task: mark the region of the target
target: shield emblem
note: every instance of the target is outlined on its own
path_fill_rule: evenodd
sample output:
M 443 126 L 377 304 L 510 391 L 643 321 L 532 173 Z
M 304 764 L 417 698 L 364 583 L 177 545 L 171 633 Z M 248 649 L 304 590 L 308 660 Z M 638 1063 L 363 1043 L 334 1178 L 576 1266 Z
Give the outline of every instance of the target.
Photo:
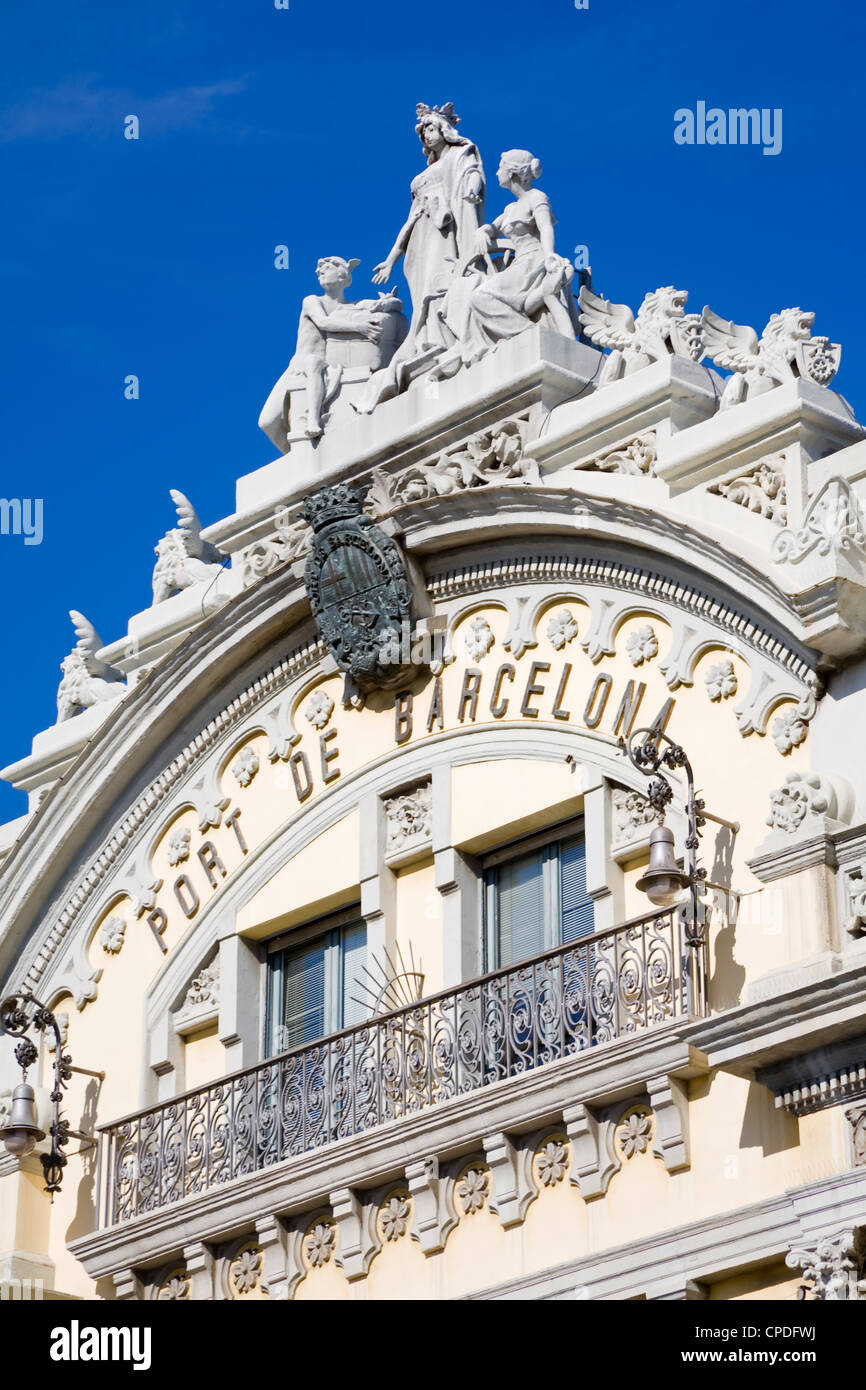
M 313 527 L 314 539 L 304 574 L 309 600 L 321 637 L 355 689 L 364 692 L 401 683 L 411 676 L 404 664 L 394 664 L 390 637 L 411 619 L 411 591 L 402 554 L 395 542 L 362 511 L 365 493 L 344 486 L 325 488 L 305 501 L 304 514 Z
M 820 386 L 828 386 L 838 371 L 841 359 L 841 345 L 833 343 L 826 337 L 816 336 L 797 344 L 795 361 L 800 375 Z

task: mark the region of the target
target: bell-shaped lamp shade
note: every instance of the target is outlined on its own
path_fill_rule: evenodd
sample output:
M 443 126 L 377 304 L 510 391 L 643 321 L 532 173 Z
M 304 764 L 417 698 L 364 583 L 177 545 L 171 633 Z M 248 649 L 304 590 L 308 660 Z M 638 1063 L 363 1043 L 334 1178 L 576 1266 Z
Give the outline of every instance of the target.
M 38 1142 L 45 1138 L 45 1132 L 39 1128 L 37 1116 L 34 1090 L 28 1083 L 22 1082 L 14 1088 L 8 1122 L 0 1131 L 0 1139 L 5 1145 L 7 1152 L 16 1157 L 22 1157 L 30 1153 Z
M 650 856 L 648 868 L 636 885 L 639 890 L 646 893 L 652 904 L 663 908 L 673 906 L 689 882 L 689 877 L 679 869 L 674 853 L 674 835 L 666 825 L 657 825 L 650 834 Z

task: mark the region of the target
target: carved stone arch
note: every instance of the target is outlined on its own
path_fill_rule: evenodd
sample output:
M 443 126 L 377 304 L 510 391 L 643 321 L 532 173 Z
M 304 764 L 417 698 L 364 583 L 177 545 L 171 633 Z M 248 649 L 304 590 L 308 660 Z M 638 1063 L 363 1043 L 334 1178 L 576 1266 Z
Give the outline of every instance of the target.
M 581 636 L 584 629 L 588 630 L 591 611 L 589 600 L 586 594 L 581 594 L 576 583 L 570 585 L 556 577 L 552 583 L 534 583 L 528 586 L 528 600 L 521 611 L 520 640 L 522 644 L 518 649 L 515 643 L 510 649 L 516 658 L 525 650 L 535 647 L 538 641 L 538 628 L 543 616 L 549 614 L 553 616 L 557 608 L 572 605 L 584 613 L 583 623 L 578 615 L 573 615 L 578 625 L 578 632 L 573 640 Z
M 664 626 L 672 641 L 675 635 L 670 614 L 665 613 L 661 605 L 653 605 L 651 601 L 644 601 L 636 598 L 632 601 L 628 601 L 614 612 L 611 625 L 610 640 L 616 656 L 621 633 L 624 626 L 634 619 L 646 618 L 651 626 L 653 621 Z M 657 651 L 651 659 L 663 662 L 665 654 L 659 642 Z M 643 663 L 632 663 L 638 665 Z
M 518 612 L 517 595 L 505 595 L 492 591 L 475 593 L 468 599 L 464 596 L 445 604 L 439 611 L 446 619 L 446 629 L 443 656 L 443 664 L 450 664 L 459 658 L 461 653 L 454 650 L 454 635 L 457 628 L 485 609 L 497 609 L 505 613 L 507 620 L 506 630 L 501 640 L 501 645 L 506 649 L 505 645 L 511 633 L 515 630 Z M 467 665 L 475 663 L 467 654 Z

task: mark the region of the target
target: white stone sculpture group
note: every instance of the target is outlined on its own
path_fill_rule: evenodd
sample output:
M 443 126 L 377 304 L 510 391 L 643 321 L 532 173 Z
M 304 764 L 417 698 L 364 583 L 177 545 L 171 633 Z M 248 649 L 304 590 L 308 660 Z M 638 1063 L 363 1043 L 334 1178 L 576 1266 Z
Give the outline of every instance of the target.
M 815 315 L 796 308 L 773 314 L 760 339 L 754 329 L 725 321 L 706 307 L 701 314 L 684 312 L 688 293 L 667 285 L 647 294 L 637 314 L 594 293 L 587 276 L 576 303 L 572 293 L 573 265 L 555 251 L 553 214 L 548 197 L 536 187 L 542 165 L 528 150 L 514 149 L 502 153 L 497 181 L 513 198 L 491 223 L 483 222 L 486 182 L 478 147 L 458 132 L 459 118 L 450 102 L 439 108 L 418 104 L 416 127 L 427 165 L 412 181 L 409 213 L 386 258 L 373 269 L 373 283 L 387 285 L 400 259 L 411 296 L 411 317 L 408 326 L 395 291 L 380 293 L 379 300 L 346 301 L 345 294 L 358 261 L 331 255 L 320 260 L 316 271 L 323 293 L 303 299 L 295 355 L 270 394 L 260 416 L 260 426 L 284 453 L 294 439 L 319 439 L 343 384 L 355 386 L 348 405 L 366 415 L 422 377 L 431 382 L 450 377 L 534 324 L 609 350 L 595 385 L 602 387 L 673 354 L 700 363 L 706 356 L 732 374 L 722 392 L 721 409 L 800 376 L 826 387 L 838 370 L 841 348 L 827 339 L 809 336 Z
M 264 405 L 259 424 L 284 451 L 293 437 L 317 438 L 324 430 L 326 409 L 335 399 L 345 365 L 369 367 L 363 387 L 350 404 L 365 415 L 423 375 L 434 380 L 449 377 L 532 324 L 543 324 L 574 338 L 581 331 L 572 292 L 573 265 L 554 251 L 554 217 L 547 196 L 535 187 L 542 166 L 529 151 L 517 149 L 502 153 L 497 180 L 514 198 L 491 224 L 483 221 L 486 185 L 479 149 L 457 130 L 459 119 L 450 102 L 441 107 L 417 106 L 417 129 L 427 165 L 412 181 L 409 214 L 386 258 L 373 269 L 374 284 L 387 284 L 401 258 L 413 305 L 408 328 L 393 291 L 376 301 L 347 302 L 344 296 L 357 262 L 331 256 L 318 263 L 318 278 L 325 294 L 304 299 L 295 354 Z M 306 390 L 303 431 L 292 417 L 296 391 Z

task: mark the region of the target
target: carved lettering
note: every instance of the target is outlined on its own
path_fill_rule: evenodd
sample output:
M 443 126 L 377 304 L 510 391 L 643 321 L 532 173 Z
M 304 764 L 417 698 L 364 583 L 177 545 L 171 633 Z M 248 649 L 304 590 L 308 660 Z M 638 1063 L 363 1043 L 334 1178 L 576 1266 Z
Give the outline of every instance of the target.
M 616 737 L 622 730 L 622 737 L 628 738 L 634 725 L 640 704 L 646 689 L 646 684 L 629 680 L 613 724 L 613 732 Z
M 167 917 L 164 911 L 160 907 L 155 907 L 147 916 L 146 920 L 163 954 L 168 954 L 168 947 L 163 938 L 167 925 Z
M 193 918 L 200 907 L 200 899 L 193 883 L 186 874 L 181 874 L 174 882 L 174 892 L 184 914 L 189 919 Z
M 434 723 L 440 732 L 444 729 L 442 684 L 440 676 L 436 676 L 434 682 L 426 724 L 427 733 L 431 733 Z
M 242 853 L 245 855 L 248 853 L 248 846 L 241 830 L 239 823 L 241 812 L 241 808 L 235 808 L 230 814 L 225 817 L 224 824 L 233 830 Z
M 339 750 L 336 746 L 329 750 L 327 746 L 330 741 L 338 737 L 338 729 L 334 728 L 319 736 L 321 768 L 323 780 L 326 785 L 340 777 L 340 768 L 330 768 L 330 764 L 339 757 Z
M 539 711 L 530 705 L 530 701 L 533 696 L 544 694 L 544 686 L 535 683 L 537 675 L 550 671 L 550 663 L 534 661 L 531 667 L 521 706 L 521 713 L 524 717 L 536 719 Z
M 413 727 L 413 710 L 414 698 L 411 691 L 405 691 L 398 694 L 395 699 L 395 740 L 399 745 L 411 738 Z
M 514 665 L 510 663 L 503 663 L 497 672 L 494 682 L 490 705 L 490 713 L 496 719 L 501 718 L 506 714 L 509 702 L 507 698 L 501 696 L 501 688 L 503 680 L 507 677 L 508 681 L 513 682 L 516 672 Z
M 211 887 L 215 888 L 219 887 L 219 879 L 226 878 L 227 870 L 211 840 L 206 840 L 198 850 L 198 856 Z
M 565 691 L 573 666 L 569 663 L 565 663 L 563 669 L 562 674 L 552 710 L 552 716 L 556 719 L 566 721 L 570 720 L 570 711 L 562 708 L 562 701 Z
M 463 722 L 467 704 L 469 707 L 469 717 L 471 721 L 475 720 L 481 681 L 481 672 L 473 667 L 465 670 L 459 705 L 458 715 L 459 721 Z
M 590 692 L 583 715 L 583 721 L 588 728 L 596 728 L 602 719 L 612 683 L 612 678 L 609 674 L 601 673 L 596 678 Z
M 302 802 L 313 792 L 313 782 L 309 762 L 304 752 L 300 750 L 291 756 L 289 763 L 298 802 Z

